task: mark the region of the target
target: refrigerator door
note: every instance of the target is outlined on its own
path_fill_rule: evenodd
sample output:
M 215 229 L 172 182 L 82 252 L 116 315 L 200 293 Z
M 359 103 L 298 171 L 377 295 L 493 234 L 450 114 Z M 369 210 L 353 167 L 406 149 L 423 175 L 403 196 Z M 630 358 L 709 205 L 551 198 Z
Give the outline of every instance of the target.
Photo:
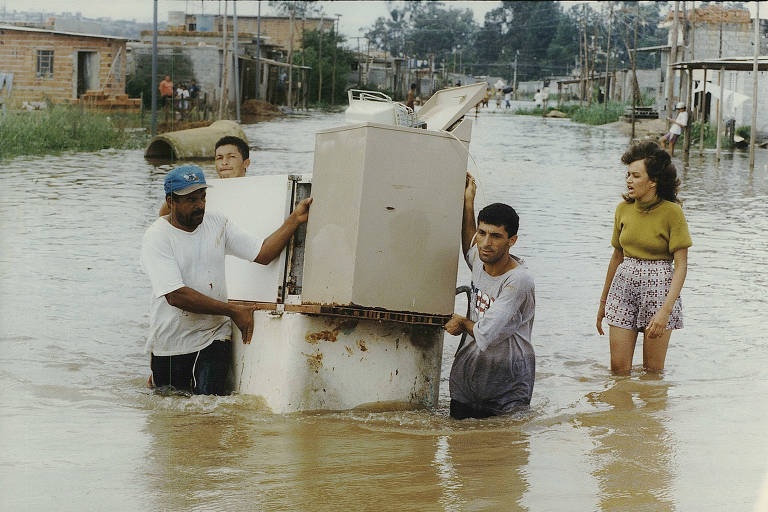
M 427 122 L 427 130 L 447 130 L 468 111 L 477 105 L 483 97 L 487 86 L 485 82 L 440 90 L 435 93 L 416 114 L 417 119 Z

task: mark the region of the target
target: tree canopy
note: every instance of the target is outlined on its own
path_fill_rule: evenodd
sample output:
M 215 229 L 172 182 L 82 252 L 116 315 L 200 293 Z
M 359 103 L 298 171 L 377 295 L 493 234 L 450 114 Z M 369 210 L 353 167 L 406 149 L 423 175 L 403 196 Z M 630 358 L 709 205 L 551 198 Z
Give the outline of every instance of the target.
M 580 56 L 585 44 L 591 65 L 603 65 L 608 56 L 609 38 L 611 62 L 620 68 L 630 66 L 629 51 L 634 45 L 634 23 L 639 5 L 638 32 L 638 47 L 666 44 L 666 30 L 658 27 L 668 6 L 663 2 L 604 2 L 597 5 L 586 3 L 565 8 L 563 3 L 554 1 L 504 1 L 486 14 L 482 27 L 475 22 L 471 10 L 452 8 L 450 2 L 429 1 L 387 2 L 390 16 L 378 18 L 365 34 L 372 44 L 396 56 L 404 56 L 451 67 L 458 54 L 464 63 L 464 70 L 473 74 L 510 76 L 516 63 L 518 80 L 530 80 L 565 74 L 582 65 Z M 660 63 L 655 53 L 638 53 L 638 67 L 651 67 Z

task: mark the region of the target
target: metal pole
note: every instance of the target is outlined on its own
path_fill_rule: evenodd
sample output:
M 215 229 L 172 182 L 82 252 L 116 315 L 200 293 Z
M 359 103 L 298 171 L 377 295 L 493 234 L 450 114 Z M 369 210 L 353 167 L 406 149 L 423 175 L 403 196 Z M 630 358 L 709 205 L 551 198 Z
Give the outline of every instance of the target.
M 261 0 L 258 1 L 257 22 L 257 30 L 256 53 L 256 91 L 255 98 L 260 100 L 260 88 L 261 74 L 260 51 L 260 10 Z
M 157 94 L 158 90 L 157 75 L 157 35 L 158 0 L 154 0 L 153 19 L 152 59 L 152 74 L 151 97 L 151 134 L 153 138 L 157 133 L 157 126 L 158 122 L 157 115 Z
M 240 94 L 239 71 L 238 34 L 238 24 L 236 7 L 238 2 L 233 2 L 234 38 L 234 53 L 233 57 L 234 65 L 235 98 L 236 106 L 236 113 L 237 121 L 239 124 L 241 120 L 240 115 Z
M 752 100 L 753 104 L 752 113 L 750 133 L 750 141 L 749 164 L 750 171 L 753 171 L 755 160 L 755 143 L 757 136 L 756 130 L 757 122 L 758 88 L 758 61 L 760 45 L 759 32 L 759 10 L 760 2 L 756 2 L 756 13 L 754 23 L 754 46 L 755 48 L 753 70 L 753 91 Z

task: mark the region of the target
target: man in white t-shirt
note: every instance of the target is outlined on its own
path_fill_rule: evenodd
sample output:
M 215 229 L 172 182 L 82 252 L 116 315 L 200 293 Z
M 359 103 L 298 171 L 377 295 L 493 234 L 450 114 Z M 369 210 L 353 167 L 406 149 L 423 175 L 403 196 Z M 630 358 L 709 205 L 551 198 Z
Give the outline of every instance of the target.
M 197 394 L 229 394 L 228 376 L 231 362 L 231 320 L 241 330 L 244 343 L 249 343 L 253 333 L 253 307 L 227 303 L 224 257 L 230 255 L 265 265 L 277 258 L 299 225 L 307 221 L 311 197 L 302 201 L 277 230 L 264 240 L 253 237 L 236 226 L 224 215 L 205 211 L 206 180 L 199 166 L 185 165 L 170 171 L 165 178 L 164 186 L 169 214 L 159 217 L 146 231 L 142 242 L 141 262 L 152 283 L 152 297 L 150 309 L 150 330 L 145 349 L 151 356 L 152 381 L 157 388 L 171 387 Z
M 670 156 L 674 156 L 674 149 L 676 141 L 682 133 L 682 129 L 687 126 L 688 120 L 688 113 L 686 109 L 686 105 L 679 101 L 676 105 L 676 110 L 679 112 L 676 119 L 669 118 L 670 123 L 671 121 L 669 132 L 660 139 L 662 146 L 669 151 Z

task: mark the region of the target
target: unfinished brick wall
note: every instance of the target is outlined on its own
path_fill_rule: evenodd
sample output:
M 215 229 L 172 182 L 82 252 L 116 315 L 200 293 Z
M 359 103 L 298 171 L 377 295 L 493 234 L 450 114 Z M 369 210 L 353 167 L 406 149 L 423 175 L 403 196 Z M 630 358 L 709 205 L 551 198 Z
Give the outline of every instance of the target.
M 77 98 L 77 56 L 79 51 L 95 52 L 98 71 L 96 76 L 97 88 L 109 95 L 125 94 L 125 40 L 73 35 L 42 31 L 27 31 L 2 28 L 0 32 L 0 72 L 13 73 L 13 86 L 11 102 L 18 103 L 25 101 L 41 101 L 49 99 L 55 102 L 66 102 Z M 37 60 L 38 50 L 53 50 L 53 74 L 40 77 L 37 72 Z

